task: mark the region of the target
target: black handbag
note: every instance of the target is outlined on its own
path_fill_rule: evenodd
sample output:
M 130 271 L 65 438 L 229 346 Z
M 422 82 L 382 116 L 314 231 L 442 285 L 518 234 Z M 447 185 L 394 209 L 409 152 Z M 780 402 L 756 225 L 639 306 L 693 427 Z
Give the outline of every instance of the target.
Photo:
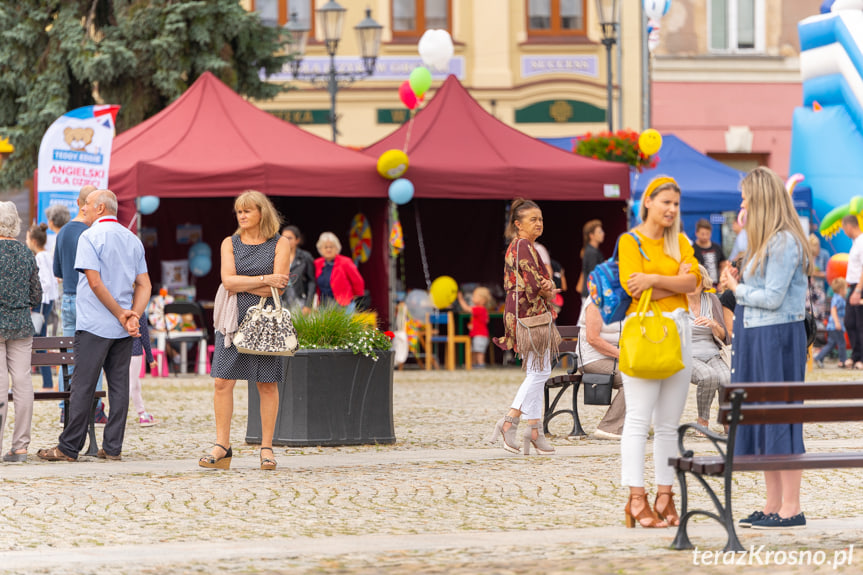
M 585 405 L 598 405 L 607 406 L 611 404 L 613 386 L 616 374 L 617 364 L 618 359 L 615 359 L 612 374 L 586 373 L 582 363 L 582 382 L 584 402 Z M 579 357 L 581 357 L 581 340 L 579 337 Z
M 804 321 L 807 339 L 807 348 L 811 347 L 815 342 L 818 329 L 817 319 L 814 312 L 814 301 L 812 295 L 810 279 L 807 279 L 808 289 L 807 288 L 809 303 L 809 309 L 806 310 Z

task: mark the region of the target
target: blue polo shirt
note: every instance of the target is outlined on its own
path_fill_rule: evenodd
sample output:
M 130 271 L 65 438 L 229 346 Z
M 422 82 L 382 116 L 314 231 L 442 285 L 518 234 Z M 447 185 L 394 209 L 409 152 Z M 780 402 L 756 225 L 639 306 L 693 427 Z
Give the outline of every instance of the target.
M 77 289 L 76 312 L 76 330 L 85 331 L 107 339 L 118 339 L 129 337 L 128 332 L 101 302 L 91 289 L 84 270 L 94 270 L 99 272 L 103 283 L 122 309 L 131 309 L 135 280 L 138 275 L 147 272 L 143 246 L 137 236 L 116 221 L 116 217 L 110 216 L 98 219 L 79 238 L 75 262 L 75 269 L 80 272 Z
M 79 274 L 75 269 L 75 262 L 78 241 L 81 234 L 88 229 L 87 225 L 80 221 L 70 221 L 60 229 L 57 235 L 54 253 L 53 270 L 55 277 L 63 280 L 63 294 L 76 295 Z

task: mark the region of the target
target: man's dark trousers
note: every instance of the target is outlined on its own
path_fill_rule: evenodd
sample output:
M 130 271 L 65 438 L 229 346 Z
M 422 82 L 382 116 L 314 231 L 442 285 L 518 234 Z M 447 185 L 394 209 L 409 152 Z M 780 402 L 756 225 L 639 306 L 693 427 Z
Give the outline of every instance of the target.
M 78 330 L 75 334 L 74 344 L 75 358 L 75 369 L 72 376 L 69 413 L 67 415 L 67 424 L 60 436 L 59 443 L 60 450 L 69 457 L 77 457 L 86 440 L 89 424 L 90 412 L 93 402 L 100 371 L 104 369 L 108 386 L 109 414 L 103 437 L 103 448 L 108 455 L 121 455 L 129 401 L 129 368 L 132 346 L 132 338 L 113 339 L 103 338 L 88 332 Z

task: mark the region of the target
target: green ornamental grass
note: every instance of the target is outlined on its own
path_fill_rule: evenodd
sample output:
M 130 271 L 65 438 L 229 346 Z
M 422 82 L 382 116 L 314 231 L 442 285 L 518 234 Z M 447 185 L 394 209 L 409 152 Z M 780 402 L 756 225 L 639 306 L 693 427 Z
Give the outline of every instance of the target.
M 298 335 L 299 349 L 338 349 L 349 350 L 356 354 L 361 354 L 376 360 L 377 352 L 389 350 L 392 343 L 389 337 L 374 327 L 362 321 L 358 314 L 333 304 L 326 304 L 308 314 L 304 314 L 298 311 L 292 314 L 293 323 Z

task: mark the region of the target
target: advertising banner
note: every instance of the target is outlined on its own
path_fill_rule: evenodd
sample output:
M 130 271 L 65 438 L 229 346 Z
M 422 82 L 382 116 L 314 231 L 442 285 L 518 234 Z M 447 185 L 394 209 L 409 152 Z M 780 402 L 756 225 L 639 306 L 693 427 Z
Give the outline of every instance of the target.
M 46 222 L 45 211 L 52 204 L 62 203 L 68 207 L 72 218 L 78 213 L 77 198 L 81 188 L 86 185 L 92 185 L 100 189 L 108 188 L 108 173 L 117 112 L 121 107 L 112 105 L 98 105 L 78 108 L 67 113 L 55 120 L 45 133 L 40 145 L 38 160 L 37 201 L 36 223 Z

